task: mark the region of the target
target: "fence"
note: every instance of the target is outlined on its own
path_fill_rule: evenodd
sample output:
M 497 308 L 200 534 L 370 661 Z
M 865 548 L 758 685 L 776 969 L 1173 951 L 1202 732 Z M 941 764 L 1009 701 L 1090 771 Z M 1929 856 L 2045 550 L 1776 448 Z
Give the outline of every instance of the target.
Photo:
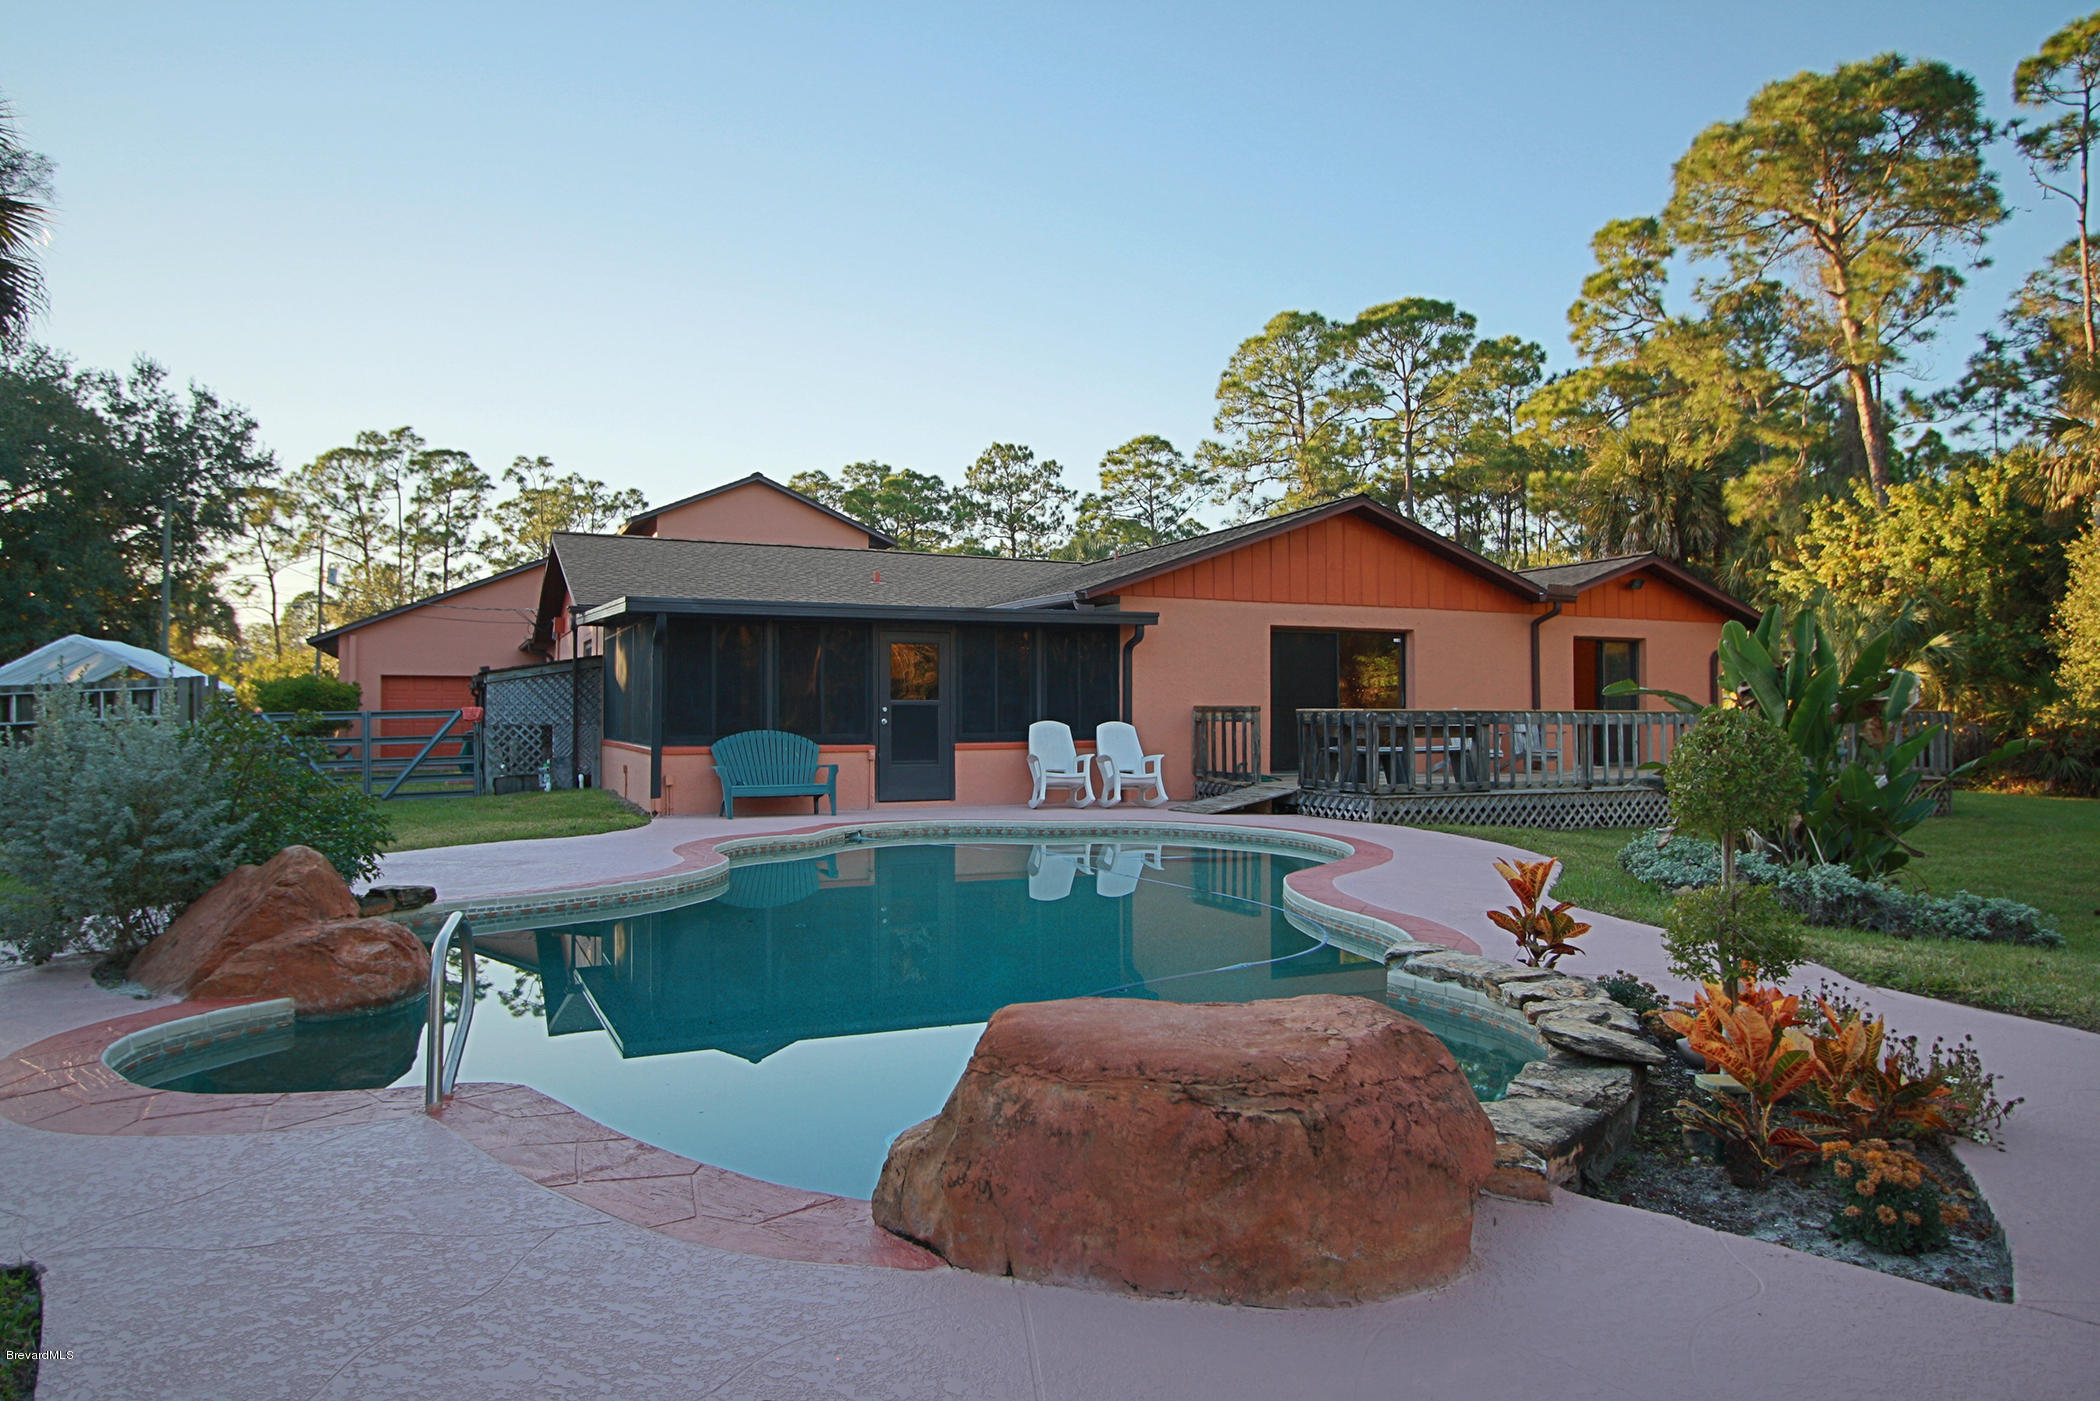
M 363 793 L 383 799 L 473 795 L 481 786 L 480 750 L 473 726 L 463 709 L 264 713 L 264 718 L 318 743 L 324 755 L 314 765 L 328 775 L 357 783 Z
M 595 786 L 602 735 L 603 703 L 603 658 L 580 659 L 481 672 L 474 683 L 482 705 L 483 791 L 499 793 L 538 789 Z
M 1261 708 L 1257 706 L 1195 706 L 1194 711 L 1194 764 L 1199 796 L 1212 796 L 1230 789 L 1260 782 L 1263 776 L 1261 762 Z

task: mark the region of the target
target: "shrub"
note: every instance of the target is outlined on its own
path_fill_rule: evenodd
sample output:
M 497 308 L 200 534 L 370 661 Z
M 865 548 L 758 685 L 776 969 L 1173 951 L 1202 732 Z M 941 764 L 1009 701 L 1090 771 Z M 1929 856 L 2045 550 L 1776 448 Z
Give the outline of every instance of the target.
M 248 819 L 237 815 L 223 788 L 206 777 L 201 738 L 194 728 L 118 705 L 100 719 L 90 715 L 79 690 L 58 687 L 39 695 L 39 724 L 27 743 L 0 747 L 0 870 L 20 884 L 7 892 L 0 936 L 34 964 L 74 946 L 102 954 L 106 963 L 124 962 L 164 927 L 169 914 L 205 891 L 235 864 Z
M 1669 1005 L 1668 1001 L 1654 985 L 1625 970 L 1616 970 L 1596 980 L 1599 988 L 1615 1002 L 1641 1015 L 1662 1010 Z
M 1833 1230 L 1887 1252 L 1910 1255 L 1946 1245 L 1949 1228 L 1968 1219 L 1967 1207 L 1944 1199 L 1938 1181 L 1912 1154 L 1881 1139 L 1857 1141 L 1838 1140 L 1823 1145 L 1822 1153 L 1842 1200 L 1833 1219 Z
M 1805 789 L 1801 756 L 1774 722 L 1751 710 L 1708 708 L 1678 742 L 1664 774 L 1675 825 L 1710 836 L 1719 844 L 1725 871 L 1738 834 L 1775 828 L 1798 809 Z
M 238 861 L 264 862 L 288 845 L 304 845 L 319 851 L 349 883 L 366 879 L 377 873 L 380 855 L 392 835 L 384 805 L 348 784 L 331 779 L 313 766 L 322 748 L 312 741 L 286 735 L 273 723 L 232 704 L 212 707 L 196 726 L 207 772 L 236 811 L 248 819 L 236 848 Z
M 1768 888 L 1740 883 L 1734 886 L 1713 886 L 1683 891 L 1673 902 L 1664 940 L 1672 974 L 1703 982 L 1720 982 L 1733 993 L 1735 982 L 1746 973 L 1775 979 L 1786 976 L 1808 953 L 1797 923 L 1780 905 Z
M 1753 851 L 1737 858 L 1737 874 L 1741 879 L 1773 888 L 1782 903 L 1812 925 L 1855 927 L 1905 936 L 2022 943 L 2054 947 L 2063 942 L 2061 933 L 2041 911 L 2019 902 L 1961 892 L 1947 898 L 1909 891 L 1874 880 L 1863 879 L 1838 865 L 1789 866 Z M 1639 880 L 1667 889 L 1710 886 L 1720 881 L 1720 850 L 1711 843 L 1677 836 L 1660 843 L 1644 836 L 1631 842 L 1619 853 L 1622 866 Z
M 260 681 L 255 688 L 256 709 L 267 713 L 348 711 L 361 709 L 361 689 L 358 684 L 316 674 L 301 673 Z
M 1546 906 L 1545 900 L 1557 859 L 1539 862 L 1511 863 L 1498 860 L 1493 864 L 1519 902 L 1505 911 L 1486 911 L 1489 920 L 1516 938 L 1528 966 L 1553 968 L 1565 954 L 1583 952 L 1571 942 L 1592 927 L 1566 913 L 1573 908 L 1568 901 Z
M 320 713 L 356 710 L 361 706 L 361 689 L 357 684 L 311 673 L 300 673 L 261 681 L 255 686 L 256 708 L 265 713 L 294 713 L 294 718 L 284 723 L 284 728 L 292 734 L 304 737 L 324 737 L 334 735 L 342 728 L 341 722 L 324 719 Z

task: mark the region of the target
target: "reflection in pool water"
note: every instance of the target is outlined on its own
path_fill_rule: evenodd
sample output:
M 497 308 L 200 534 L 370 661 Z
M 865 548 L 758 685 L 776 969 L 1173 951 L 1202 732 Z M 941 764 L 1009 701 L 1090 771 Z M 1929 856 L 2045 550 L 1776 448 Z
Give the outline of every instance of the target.
M 1070 843 L 856 846 L 824 857 L 738 866 L 715 897 L 674 910 L 483 937 L 484 987 L 460 1079 L 526 1082 L 617 1130 L 688 1156 L 789 1185 L 863 1197 L 871 1190 L 890 1138 L 941 1108 L 990 1013 L 1011 1002 L 1094 995 L 1237 1002 L 1315 992 L 1385 997 L 1385 968 L 1301 931 L 1280 908 L 1283 877 L 1311 860 L 1250 850 L 1076 840 Z M 206 1091 L 313 1088 L 354 1065 L 402 1084 L 420 1082 L 419 1043 L 381 1017 L 301 1024 L 291 1044 L 250 1060 L 163 1081 L 173 1087 Z M 1453 1049 L 1481 1097 L 1497 1097 L 1532 1050 L 1511 1035 L 1407 1006 Z

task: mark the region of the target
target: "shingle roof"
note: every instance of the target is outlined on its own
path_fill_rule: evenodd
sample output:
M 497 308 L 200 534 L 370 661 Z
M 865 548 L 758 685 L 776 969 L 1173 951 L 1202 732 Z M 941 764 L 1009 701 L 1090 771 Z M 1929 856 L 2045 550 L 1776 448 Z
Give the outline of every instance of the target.
M 1633 554 L 1565 564 L 1524 568 L 1516 571 L 1548 587 L 1562 586 L 1580 589 L 1595 582 L 1657 558 L 1651 554 Z
M 770 545 L 563 533 L 553 536 L 553 551 L 574 602 L 588 609 L 621 598 L 673 598 L 802 604 L 887 605 L 902 607 L 986 608 L 1059 591 L 1059 581 L 1079 566 L 1064 562 L 810 546 Z

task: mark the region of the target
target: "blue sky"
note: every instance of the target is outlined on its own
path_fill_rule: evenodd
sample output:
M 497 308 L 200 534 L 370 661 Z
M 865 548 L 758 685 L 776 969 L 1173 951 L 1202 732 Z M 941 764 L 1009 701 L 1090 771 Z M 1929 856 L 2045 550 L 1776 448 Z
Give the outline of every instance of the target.
M 1285 307 L 1344 315 L 1401 295 L 1441 296 L 1475 312 L 1485 332 L 1526 334 L 1567 366 L 1564 312 L 1589 264 L 1587 239 L 1604 220 L 1658 210 L 1675 160 L 1703 124 L 1735 116 L 1764 81 L 1889 50 L 1945 59 L 1973 73 L 2003 118 L 2013 64 L 2080 9 L 2033 3 L 1660 4 L 917 6 L 70 4 L 15 7 L 0 54 L 0 84 L 30 145 L 59 163 L 46 340 L 98 365 L 145 353 L 249 406 L 287 465 L 372 428 L 408 424 L 492 470 L 530 453 L 666 500 L 755 469 L 779 476 L 868 457 L 952 477 L 993 439 L 1029 443 L 1086 487 L 1104 449 L 1148 431 L 1190 448 L 1208 431 L 1217 376 L 1233 346 Z M 2016 214 L 1922 372 L 1950 376 L 2023 273 L 2070 233 L 2070 215 L 2003 152 L 1998 168 Z

